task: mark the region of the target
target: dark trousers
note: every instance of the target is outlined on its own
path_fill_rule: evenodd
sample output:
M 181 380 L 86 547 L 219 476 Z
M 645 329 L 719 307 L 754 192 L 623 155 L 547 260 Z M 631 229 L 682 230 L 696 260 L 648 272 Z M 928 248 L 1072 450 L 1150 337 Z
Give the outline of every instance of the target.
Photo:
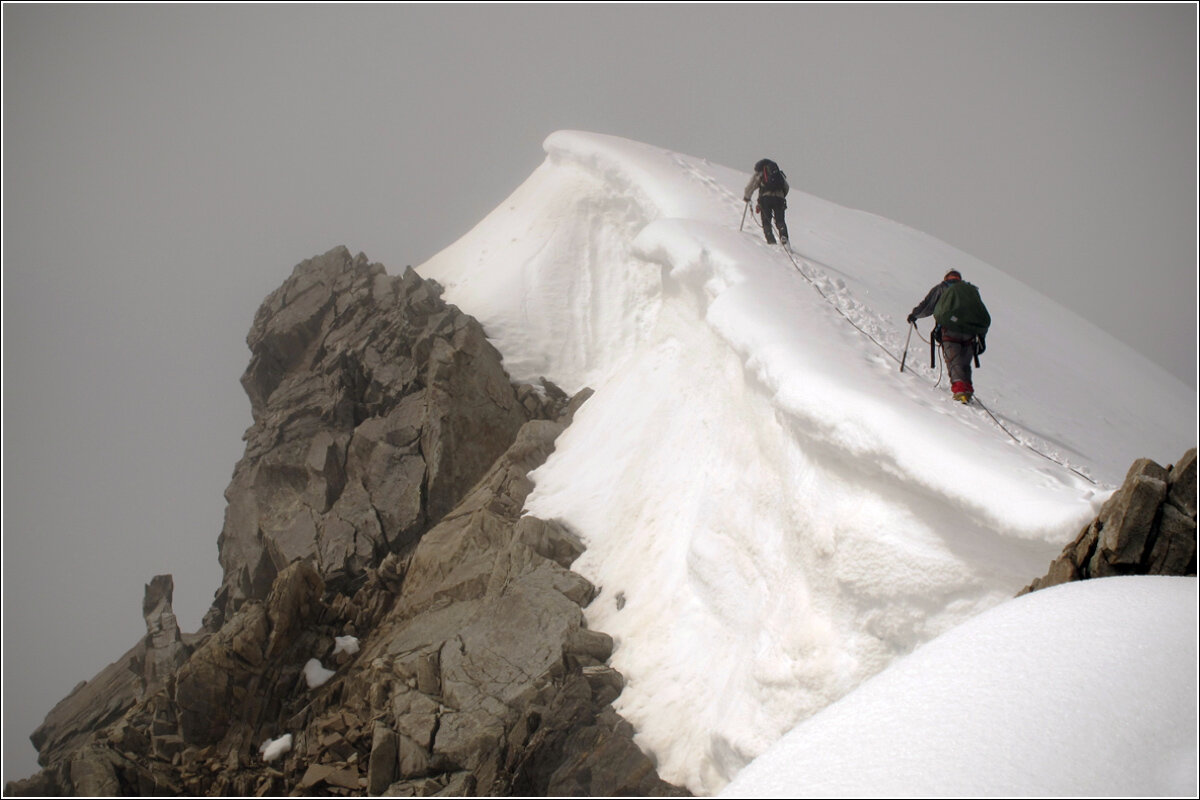
M 766 241 L 773 244 L 776 242 L 771 223 L 773 216 L 775 225 L 781 238 L 786 241 L 789 237 L 784 217 L 786 202 L 785 198 L 774 196 L 764 196 L 760 195 L 758 203 L 760 208 L 762 223 Z
M 973 393 L 972 376 L 972 360 L 976 352 L 974 336 L 965 340 L 961 337 L 943 332 L 942 339 L 942 349 L 951 382 L 951 390 L 955 393 Z

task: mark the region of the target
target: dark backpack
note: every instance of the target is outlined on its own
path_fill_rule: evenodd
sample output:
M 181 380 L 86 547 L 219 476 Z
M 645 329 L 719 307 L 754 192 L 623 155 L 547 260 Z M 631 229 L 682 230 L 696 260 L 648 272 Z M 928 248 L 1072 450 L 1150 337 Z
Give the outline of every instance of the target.
M 763 159 L 755 166 L 761 177 L 760 184 L 761 190 L 769 192 L 787 194 L 789 187 L 786 180 L 786 176 L 774 161 L 767 159 Z
M 934 313 L 935 320 L 940 327 L 948 331 L 965 335 L 986 336 L 991 320 L 990 315 L 980 296 L 978 289 L 972 284 L 959 280 L 951 282 L 941 294 L 935 306 Z

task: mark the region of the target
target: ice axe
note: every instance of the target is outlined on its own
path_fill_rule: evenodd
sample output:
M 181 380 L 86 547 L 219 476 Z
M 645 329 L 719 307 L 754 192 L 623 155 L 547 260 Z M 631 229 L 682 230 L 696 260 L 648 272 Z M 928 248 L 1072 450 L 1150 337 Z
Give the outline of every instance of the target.
M 746 200 L 742 218 L 741 223 L 739 227 L 739 233 L 744 229 L 744 224 L 745 218 L 749 208 L 749 200 Z
M 900 372 L 904 372 L 905 363 L 913 329 L 916 327 L 915 323 L 910 323 L 903 354 L 900 366 Z

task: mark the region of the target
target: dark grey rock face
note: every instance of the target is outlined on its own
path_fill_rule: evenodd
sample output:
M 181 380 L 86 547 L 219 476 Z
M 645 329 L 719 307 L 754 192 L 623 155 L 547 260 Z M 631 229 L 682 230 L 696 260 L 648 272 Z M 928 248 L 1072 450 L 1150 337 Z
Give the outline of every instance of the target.
M 340 248 L 298 265 L 289 279 L 262 303 L 247 339 L 253 357 L 241 381 L 251 401 L 254 425 L 246 434 L 247 448 L 226 493 L 229 504 L 218 547 L 225 578 L 206 627 L 214 629 L 247 600 L 262 599 L 278 571 L 296 559 L 311 559 L 325 580 L 353 579 L 388 553 L 409 549 L 424 531 L 448 512 L 506 448 L 528 416 L 479 324 L 439 298 L 439 288 L 411 271 L 392 279 L 381 266 Z
M 147 586 L 143 608 L 148 634 L 131 652 L 60 703 L 33 736 L 44 771 L 7 787 L 7 794 L 226 794 L 247 795 L 680 794 L 657 778 L 652 761 L 632 743 L 633 730 L 610 708 L 624 681 L 605 663 L 614 645 L 607 635 L 587 629 L 582 610 L 596 590 L 568 568 L 583 547 L 561 524 L 521 516 L 533 469 L 544 461 L 587 392 L 570 399 L 552 386 L 512 386 L 478 324 L 438 298 L 438 289 L 409 270 L 399 279 L 340 248 L 303 264 L 261 306 L 248 339 L 253 358 L 242 380 L 255 413 L 245 452 L 227 492 L 228 509 L 218 545 L 225 578 L 200 633 L 182 635 L 171 610 L 171 576 L 158 576 Z M 263 745 L 276 742 L 268 761 Z
M 1173 466 L 1165 468 L 1148 459 L 1138 459 L 1131 467 L 1123 484 L 1104 505 L 1094 521 L 1090 523 L 1050 566 L 1046 575 L 1030 584 L 1020 594 L 1075 580 L 1120 575 L 1160 575 L 1195 576 L 1197 571 L 1196 544 L 1197 450 L 1193 447 Z

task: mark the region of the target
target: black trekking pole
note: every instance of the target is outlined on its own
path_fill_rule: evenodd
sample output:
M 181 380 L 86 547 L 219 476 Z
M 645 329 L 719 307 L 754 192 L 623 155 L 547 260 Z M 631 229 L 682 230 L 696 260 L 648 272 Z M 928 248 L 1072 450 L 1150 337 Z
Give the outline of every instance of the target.
M 915 323 L 910 323 L 909 329 L 900 366 L 900 372 L 904 371 L 905 364 L 907 356 L 907 352 L 911 338 L 912 332 L 915 327 Z

